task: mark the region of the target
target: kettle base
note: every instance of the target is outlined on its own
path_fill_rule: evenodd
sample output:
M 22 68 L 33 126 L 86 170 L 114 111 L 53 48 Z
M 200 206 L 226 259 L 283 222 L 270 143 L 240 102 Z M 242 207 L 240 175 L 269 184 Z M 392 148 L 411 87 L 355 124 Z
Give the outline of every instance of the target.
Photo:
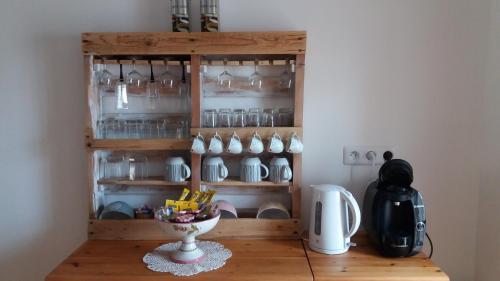
M 347 252 L 349 248 L 349 247 L 342 249 L 334 249 L 336 250 L 329 249 L 325 249 L 313 246 L 314 245 L 309 244 L 310 249 L 316 252 L 329 255 L 334 255 L 343 254 Z

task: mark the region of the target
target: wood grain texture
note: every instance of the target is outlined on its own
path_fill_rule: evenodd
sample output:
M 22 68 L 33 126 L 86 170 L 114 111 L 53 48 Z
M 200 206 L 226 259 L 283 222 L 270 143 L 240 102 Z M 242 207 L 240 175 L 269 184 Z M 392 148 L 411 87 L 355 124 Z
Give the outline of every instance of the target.
M 174 187 L 189 186 L 191 181 L 175 182 L 171 182 L 167 181 L 162 177 L 152 177 L 150 178 L 140 179 L 136 180 L 120 179 L 101 179 L 96 182 L 100 185 L 115 185 L 136 186 L 170 186 Z
M 187 139 L 90 139 L 87 144 L 87 148 L 93 150 L 189 150 L 191 145 L 191 140 Z
M 247 54 L 301 54 L 305 52 L 306 48 L 306 32 L 302 31 L 282 31 L 278 32 L 219 32 L 215 33 L 203 32 L 181 33 L 183 32 L 152 32 L 120 33 L 82 33 L 81 37 L 82 41 L 82 49 L 85 54 L 104 55 L 165 55 L 188 54 L 210 54 L 214 55 Z
M 84 109 L 85 113 L 84 128 L 84 133 L 85 143 L 87 143 L 93 138 L 92 127 L 92 119 L 90 109 L 90 105 L 97 100 L 96 94 L 93 85 L 94 84 L 92 80 L 93 76 L 93 55 L 84 55 L 84 80 L 86 87 L 85 95 L 84 99 L 85 103 Z M 88 205 L 89 218 L 95 218 L 95 214 L 93 208 L 94 196 L 94 154 L 91 150 L 86 152 L 87 168 L 87 183 Z
M 211 239 L 215 238 L 220 239 L 228 238 L 245 239 L 271 239 L 298 238 L 299 220 L 242 219 L 221 219 L 213 230 L 204 235 L 200 236 L 201 239 Z M 94 240 L 147 240 L 170 239 L 161 230 L 156 221 L 152 220 L 90 220 L 88 229 L 89 235 L 89 239 Z
M 213 186 L 218 186 L 239 187 L 284 187 L 288 188 L 291 184 L 290 182 L 285 182 L 275 183 L 268 180 L 264 180 L 259 182 L 245 182 L 241 181 L 237 178 L 233 178 L 228 177 L 224 181 L 220 182 L 206 182 L 202 181 L 201 183 L 202 185 Z
M 326 255 L 311 251 L 307 245 L 305 245 L 310 265 L 314 276 L 314 280 L 319 281 L 330 281 L 334 280 L 349 281 L 449 281 L 448 276 L 428 258 L 422 253 L 414 257 L 402 258 L 386 258 L 379 255 L 372 246 L 369 245 L 366 235 L 362 233 L 356 235 L 351 241 L 357 243 L 357 247 L 351 247 L 347 253 L 340 255 Z
M 200 133 L 201 133 L 207 142 L 216 132 L 222 137 L 225 143 L 231 136 L 235 132 L 239 136 L 241 140 L 245 142 L 244 145 L 246 145 L 246 141 L 249 141 L 254 133 L 257 132 L 261 137 L 264 142 L 267 142 L 267 139 L 271 137 L 275 132 L 280 135 L 282 139 L 285 143 L 290 135 L 294 132 L 300 137 L 302 137 L 302 131 L 303 131 L 301 127 L 246 127 L 242 128 L 191 128 L 191 134 L 193 137 Z
M 280 281 L 284 280 L 297 281 L 309 281 L 313 280 L 302 245 L 301 240 L 219 240 L 225 247 L 231 250 L 233 255 L 222 268 L 190 277 L 176 277 L 168 273 L 158 273 L 148 270 L 142 261 L 144 255 L 168 241 L 88 241 L 84 244 L 65 260 L 46 277 L 45 281 L 157 281 L 180 280 L 194 280 L 213 281 L 230 280 L 253 281 Z

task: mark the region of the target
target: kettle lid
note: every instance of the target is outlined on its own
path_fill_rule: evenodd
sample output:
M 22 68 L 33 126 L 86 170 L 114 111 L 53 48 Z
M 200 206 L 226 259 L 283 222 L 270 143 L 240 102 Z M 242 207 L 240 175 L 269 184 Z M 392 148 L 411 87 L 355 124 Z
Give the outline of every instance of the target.
M 321 184 L 319 185 L 311 185 L 311 188 L 322 192 L 328 192 L 339 191 L 337 192 L 345 191 L 345 188 L 343 187 L 331 184 Z

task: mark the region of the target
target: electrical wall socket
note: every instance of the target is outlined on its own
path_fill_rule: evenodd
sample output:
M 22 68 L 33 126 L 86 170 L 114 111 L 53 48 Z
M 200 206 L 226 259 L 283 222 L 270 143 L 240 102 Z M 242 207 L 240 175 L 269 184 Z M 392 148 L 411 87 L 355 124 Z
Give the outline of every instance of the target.
M 386 151 L 390 151 L 393 155 L 393 159 L 395 155 L 393 146 L 344 146 L 343 151 L 343 161 L 344 165 L 372 165 L 373 161 L 369 159 L 370 156 L 368 155 L 371 151 L 375 153 L 375 157 L 374 160 L 375 164 L 383 164 L 385 161 L 383 155 Z

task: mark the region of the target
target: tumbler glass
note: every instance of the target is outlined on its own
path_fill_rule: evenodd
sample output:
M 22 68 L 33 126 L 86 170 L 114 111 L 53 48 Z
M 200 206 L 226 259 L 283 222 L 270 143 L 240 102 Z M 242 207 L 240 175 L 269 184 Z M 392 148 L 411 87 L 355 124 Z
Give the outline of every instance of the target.
M 289 108 L 280 108 L 278 114 L 278 126 L 285 127 L 289 127 L 293 126 L 293 111 Z
M 235 109 L 233 112 L 233 126 L 236 127 L 243 127 L 247 126 L 247 113 L 245 109 Z
M 247 121 L 248 126 L 253 127 L 258 127 L 262 126 L 262 122 L 261 118 L 262 114 L 262 110 L 259 108 L 251 108 L 249 109 L 248 118 L 248 123 Z
M 210 109 L 208 110 L 204 110 L 203 115 L 203 127 L 210 128 L 216 128 L 217 126 L 217 111 L 214 109 Z
M 263 126 L 268 127 L 276 127 L 277 125 L 277 117 L 276 110 L 272 108 L 266 108 L 268 109 L 264 109 L 263 116 Z
M 224 109 L 220 109 L 218 115 L 218 126 L 227 128 L 232 126 L 232 118 L 233 118 L 232 114 L 233 114 L 231 109 L 227 108 L 222 108 Z

